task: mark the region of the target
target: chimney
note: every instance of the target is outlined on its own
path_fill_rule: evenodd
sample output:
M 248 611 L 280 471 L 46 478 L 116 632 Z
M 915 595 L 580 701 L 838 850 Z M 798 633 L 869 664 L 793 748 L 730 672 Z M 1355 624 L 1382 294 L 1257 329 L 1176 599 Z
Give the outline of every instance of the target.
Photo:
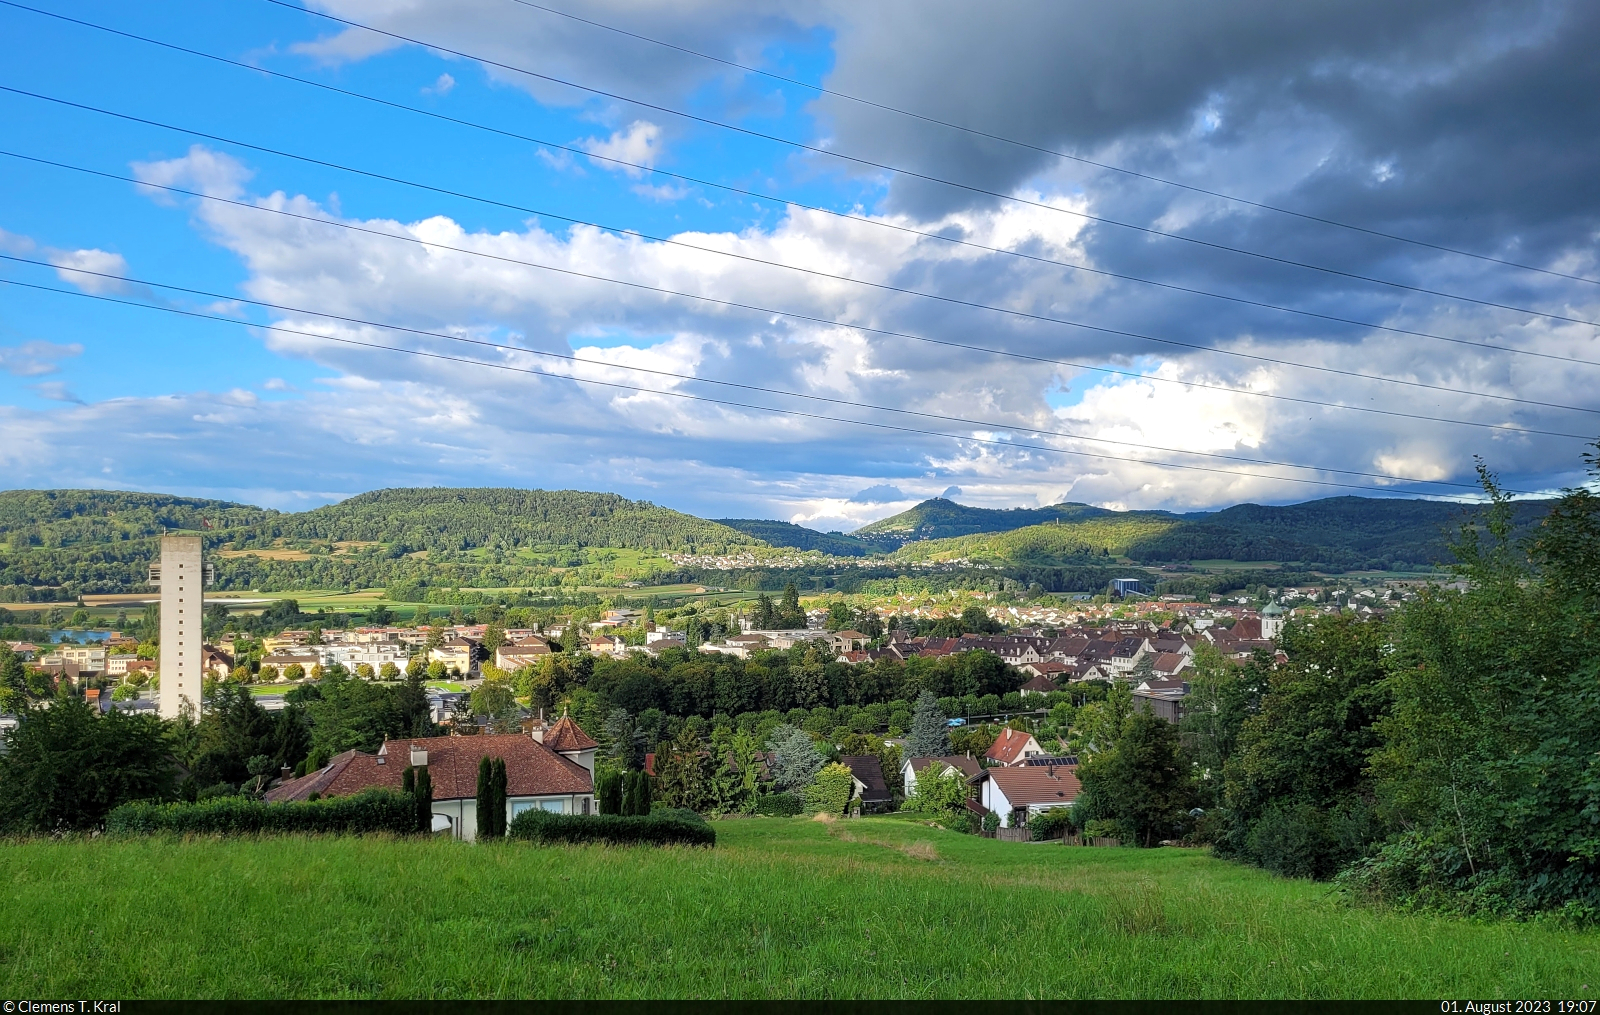
M 428 764 L 428 754 L 426 750 L 419 748 L 416 744 L 412 744 L 410 750 L 410 765 L 415 768 L 420 767 L 426 767 Z
M 285 765 L 280 768 L 280 779 L 283 781 L 289 781 L 293 775 L 293 769 L 289 766 Z

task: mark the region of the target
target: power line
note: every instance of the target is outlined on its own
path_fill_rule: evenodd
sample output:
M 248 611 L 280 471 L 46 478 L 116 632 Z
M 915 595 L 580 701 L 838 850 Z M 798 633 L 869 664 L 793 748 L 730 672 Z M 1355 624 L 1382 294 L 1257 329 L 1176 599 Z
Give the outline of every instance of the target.
M 1496 351 L 1520 353 L 1570 362 L 1589 362 L 1551 354 L 1516 350 L 1488 343 L 1476 343 L 1432 333 L 1270 303 L 1049 258 L 1025 252 L 1000 248 L 867 216 L 823 207 L 586 151 L 576 147 L 512 131 L 278 71 L 21 4 L 11 0 L 0 0 L 1 4 L 125 38 L 372 103 L 601 161 L 623 168 L 789 206 L 936 241 L 1086 273 L 1333 323 L 1446 342 L 1461 342 Z
M 1203 466 L 1151 461 L 1143 459 L 1068 450 L 1046 445 L 1028 444 L 827 415 L 608 381 L 433 352 L 332 336 L 276 325 L 267 325 L 172 307 L 167 307 L 1 278 L 0 283 L 46 292 L 241 326 L 306 337 L 322 341 L 567 381 L 816 420 L 1002 447 L 1131 464 L 1326 487 L 1372 491 L 1371 486 L 1301 478 L 1269 475 Z M 390 325 L 361 322 L 313 311 L 300 311 L 323 317 L 443 339 L 462 340 L 457 336 Z M 1476 485 L 1443 481 L 1417 480 L 1357 473 L 1391 481 L 1412 482 L 1476 489 Z M 663 372 L 589 360 L 578 360 L 589 365 L 654 373 Z M 472 340 L 465 341 L 521 353 L 537 353 L 533 350 Z M 126 282 L 135 280 L 82 269 L 61 269 Z M 1291 468 L 1348 474 L 1345 470 L 1322 469 L 1312 466 L 1285 465 Z M 777 394 L 793 394 L 754 386 L 732 384 L 737 387 Z M 733 384 L 674 374 L 699 382 Z M 199 292 L 173 286 L 161 286 L 179 291 Z M 7 260 L 22 261 L 27 260 L 0 254 Z M 45 262 L 29 261 L 47 267 L 58 267 Z M 1186 451 L 1177 453 L 1196 455 L 1206 454 Z M 1012 427 L 1034 433 L 1048 433 Z M 1523 495 L 1528 491 L 1507 491 Z M 257 301 L 239 300 L 250 304 Z
M 1022 311 L 830 273 L 660 236 L 624 227 L 618 227 L 401 178 L 238 140 L 8 86 L 0 85 L 0 90 L 103 115 L 157 127 L 294 160 L 461 199 L 536 215 L 700 252 L 879 290 L 992 312 L 1019 319 L 1052 324 L 1236 358 L 1404 386 L 1461 394 L 1459 389 L 1305 363 L 1156 336 Z M 1439 338 L 1445 342 L 1593 366 L 1600 363 L 1525 350 L 1514 350 L 1462 339 Z
M 1561 272 L 1378 230 L 1215 191 L 1083 157 L 937 118 L 758 68 L 576 15 L 526 0 L 512 0 L 522 5 L 610 32 L 670 49 L 746 72 L 950 129 L 1017 146 L 1031 151 L 1259 209 L 1403 243 L 1560 278 L 1600 285 L 1600 280 Z
M 1 155 L 208 201 L 481 258 L 721 306 L 888 337 L 892 337 L 1043 364 L 1056 365 L 1148 381 L 1364 413 L 1527 434 L 1589 440 L 1587 436 L 1514 426 L 1432 416 L 1303 398 L 1202 382 L 1181 380 L 1077 362 L 848 323 L 689 293 L 431 241 L 407 234 L 397 234 L 345 222 L 139 180 L 134 178 L 2 150 Z M 1549 408 L 1600 414 L 1600 410 L 1480 392 L 1466 392 L 1442 386 L 1352 373 L 1351 376 Z
M 296 5 L 285 0 L 264 0 L 264 2 L 327 20 L 541 80 L 743 134 L 871 168 L 939 184 L 998 199 L 1210 248 L 1396 289 L 1599 328 L 1600 323 L 1474 298 L 1318 265 L 1091 214 L 1010 195 L 874 161 L 627 96 L 542 73 Z
M 899 414 L 981 428 L 1018 431 L 1031 434 L 1228 461 L 1346 475 L 1387 481 L 1437 485 L 1477 490 L 1480 484 L 1431 480 L 1244 457 L 1166 447 L 1144 443 L 1092 437 L 1002 422 L 978 420 L 844 399 L 627 364 L 616 363 L 417 328 L 217 293 L 183 286 L 80 268 L 63 268 L 48 262 L 0 253 L 0 259 L 188 294 L 215 300 L 223 300 L 294 314 L 310 315 L 333 321 L 441 339 L 507 352 L 537 356 L 607 369 L 615 369 L 832 404 Z M 90 295 L 47 287 L 38 288 L 67 295 L 86 296 Z M 231 319 L 213 315 L 205 315 L 224 322 Z

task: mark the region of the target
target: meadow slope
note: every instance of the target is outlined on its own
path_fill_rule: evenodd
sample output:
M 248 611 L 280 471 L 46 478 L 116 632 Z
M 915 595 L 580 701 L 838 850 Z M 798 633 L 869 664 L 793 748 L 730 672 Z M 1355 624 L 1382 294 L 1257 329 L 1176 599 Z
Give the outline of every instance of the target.
M 1600 983 L 1600 935 L 1539 925 L 1472 922 L 1344 907 L 1322 885 L 1281 879 L 1188 850 L 1114 850 L 993 842 L 887 817 L 826 825 L 797 818 L 719 822 L 717 849 L 540 848 L 516 843 L 477 847 L 441 840 L 323 839 L 30 841 L 0 847 L 0 872 L 12 900 L 0 913 L 0 981 L 6 996 L 316 998 L 1071 998 L 1311 998 L 1592 997 Z

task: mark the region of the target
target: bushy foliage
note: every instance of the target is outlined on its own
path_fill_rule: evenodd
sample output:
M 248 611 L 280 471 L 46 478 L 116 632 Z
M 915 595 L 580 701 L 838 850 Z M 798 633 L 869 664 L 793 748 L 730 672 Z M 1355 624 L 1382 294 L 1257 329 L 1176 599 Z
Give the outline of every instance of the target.
M 1236 748 L 1225 764 L 1225 802 L 1229 829 L 1217 842 L 1218 850 L 1290 876 L 1331 877 L 1340 867 L 1364 854 L 1382 833 L 1372 814 L 1375 791 L 1367 771 L 1370 754 L 1380 746 L 1379 719 L 1388 712 L 1390 698 L 1384 649 L 1390 634 L 1383 623 L 1342 614 L 1289 625 L 1280 640 L 1290 662 L 1272 671 L 1258 710 L 1239 726 Z
M 1031 840 L 1036 841 L 1054 840 L 1073 833 L 1076 829 L 1071 807 L 1056 807 L 1030 816 L 1027 823 Z
M 850 801 L 853 790 L 852 775 L 849 768 L 842 764 L 835 762 L 824 766 L 805 789 L 804 797 L 806 808 L 810 811 L 840 815 L 844 813 Z
M 161 722 L 152 716 L 111 712 L 103 716 L 79 698 L 61 698 L 46 707 L 25 709 L 17 726 L 5 735 L 5 751 L 0 754 L 0 828 L 13 833 L 43 833 L 99 828 L 113 808 L 132 800 L 173 798 L 178 770 Z
M 1134 843 L 1147 847 L 1183 834 L 1192 800 L 1193 790 L 1187 768 L 1180 759 L 1178 729 L 1144 710 L 1136 710 L 1123 722 L 1113 747 L 1084 759 L 1076 772 L 1083 786 L 1076 807 L 1083 809 L 1083 820 L 1113 820 Z
M 690 820 L 678 814 L 662 813 L 643 815 L 576 815 L 556 814 L 539 810 L 528 810 L 517 816 L 510 824 L 510 838 L 544 845 L 602 843 L 612 845 L 716 845 L 716 831 L 704 820 Z
M 410 834 L 418 830 L 417 796 L 384 789 L 371 789 L 355 795 L 302 802 L 270 803 L 239 796 L 226 796 L 193 803 L 163 803 L 137 802 L 125 804 L 112 811 L 106 820 L 107 832 L 124 834 L 178 833 L 233 835 L 287 833 L 369 834 L 376 833 Z
M 754 814 L 769 816 L 794 816 L 803 812 L 804 804 L 800 797 L 791 793 L 772 793 L 759 796 L 754 805 Z
M 956 813 L 962 811 L 969 796 L 969 790 L 964 773 L 959 770 L 940 771 L 943 766 L 935 762 L 919 772 L 910 795 L 906 799 L 902 809 L 912 812 L 926 814 Z

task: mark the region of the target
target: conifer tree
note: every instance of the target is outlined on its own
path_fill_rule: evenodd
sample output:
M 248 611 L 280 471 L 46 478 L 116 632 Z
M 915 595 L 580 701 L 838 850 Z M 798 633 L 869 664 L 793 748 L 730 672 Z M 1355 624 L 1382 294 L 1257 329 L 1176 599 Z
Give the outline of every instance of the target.
M 480 756 L 476 790 L 476 835 L 479 840 L 484 840 L 493 834 L 492 811 L 493 807 L 492 764 L 488 756 Z
M 914 709 L 912 729 L 907 744 L 909 757 L 939 757 L 949 755 L 952 751 L 946 720 L 938 705 L 938 699 L 929 691 L 925 690 L 918 696 Z
M 432 830 L 432 792 L 431 775 L 428 766 L 423 766 L 416 770 L 415 781 L 415 798 L 417 810 L 418 831 L 423 834 L 430 834 Z
M 507 830 L 508 783 L 506 766 L 503 758 L 495 758 L 492 765 L 493 815 L 493 822 L 492 834 L 498 837 L 503 837 Z

